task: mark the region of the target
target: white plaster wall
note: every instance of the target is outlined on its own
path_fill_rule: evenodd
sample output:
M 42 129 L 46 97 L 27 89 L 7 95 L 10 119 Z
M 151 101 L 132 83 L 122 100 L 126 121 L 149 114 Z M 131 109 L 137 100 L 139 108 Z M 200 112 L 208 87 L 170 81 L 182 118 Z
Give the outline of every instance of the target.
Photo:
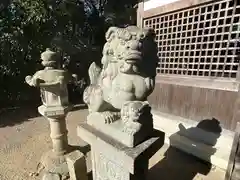
M 150 9 L 156 8 L 156 7 L 172 3 L 180 0 L 144 0 L 144 11 L 146 11 Z

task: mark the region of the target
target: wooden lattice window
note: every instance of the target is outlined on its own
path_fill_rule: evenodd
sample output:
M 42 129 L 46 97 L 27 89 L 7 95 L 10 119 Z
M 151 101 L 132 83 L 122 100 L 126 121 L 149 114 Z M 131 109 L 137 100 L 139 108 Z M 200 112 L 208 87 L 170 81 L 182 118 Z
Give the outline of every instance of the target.
M 154 17 L 143 19 L 143 27 L 151 27 L 155 29 L 156 33 L 156 39 L 158 46 L 159 65 L 156 71 L 160 74 L 190 75 L 197 76 L 221 77 L 230 78 L 236 78 L 238 69 L 239 61 L 237 50 L 238 43 L 231 43 L 235 40 L 239 40 L 240 28 L 240 0 L 223 0 L 188 8 L 186 9 L 159 15 Z

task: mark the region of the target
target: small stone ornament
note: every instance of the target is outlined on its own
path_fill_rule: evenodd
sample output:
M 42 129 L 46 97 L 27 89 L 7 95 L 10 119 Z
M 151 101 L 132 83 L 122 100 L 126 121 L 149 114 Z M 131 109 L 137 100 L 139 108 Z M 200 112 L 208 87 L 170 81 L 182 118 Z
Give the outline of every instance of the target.
M 91 82 L 90 86 L 85 89 L 83 97 L 84 101 L 89 107 L 89 115 L 87 119 L 88 124 L 110 136 L 129 147 L 134 147 L 145 139 L 153 130 L 153 122 L 151 113 L 151 109 L 147 101 L 147 97 L 151 94 L 154 88 L 155 84 L 156 68 L 158 60 L 157 53 L 157 45 L 154 40 L 155 36 L 153 30 L 149 29 L 141 29 L 135 26 L 129 26 L 125 28 L 110 27 L 106 34 L 106 39 L 107 41 L 103 49 L 103 56 L 101 60 L 102 64 L 102 69 L 98 67 L 95 63 L 92 63 L 89 69 L 89 74 Z

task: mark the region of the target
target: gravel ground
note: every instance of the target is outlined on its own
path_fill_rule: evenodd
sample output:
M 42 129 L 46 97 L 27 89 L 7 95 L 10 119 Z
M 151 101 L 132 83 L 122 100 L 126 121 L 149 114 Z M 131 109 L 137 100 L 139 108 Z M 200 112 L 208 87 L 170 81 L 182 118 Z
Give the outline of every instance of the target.
M 31 173 L 36 172 L 37 165 L 42 153 L 51 149 L 51 140 L 49 136 L 49 125 L 47 120 L 39 116 L 35 110 L 32 111 L 21 108 L 6 115 L 0 115 L 0 180 L 39 180 L 39 177 L 34 177 L 30 176 Z M 224 171 L 215 167 L 211 167 L 205 163 L 193 157 L 173 148 L 170 148 L 165 145 L 162 149 L 153 156 L 150 161 L 149 180 L 177 180 L 175 179 L 184 180 L 201 180 L 224 180 Z M 69 132 L 69 143 L 72 145 L 77 145 L 84 146 L 85 144 L 76 135 L 76 128 L 78 123 L 84 121 L 87 115 L 87 110 L 76 110 L 69 113 L 67 120 L 67 124 Z

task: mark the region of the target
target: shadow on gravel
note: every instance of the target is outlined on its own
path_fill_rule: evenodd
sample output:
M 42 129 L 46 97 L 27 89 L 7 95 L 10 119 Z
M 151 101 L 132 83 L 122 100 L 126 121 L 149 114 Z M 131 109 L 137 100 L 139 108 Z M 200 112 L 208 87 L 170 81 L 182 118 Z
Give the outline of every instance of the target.
M 37 107 L 40 105 L 33 105 L 29 106 L 15 107 L 10 108 L 0 109 L 0 128 L 3 128 L 9 126 L 15 126 L 15 125 L 23 123 L 23 122 L 31 120 L 31 118 L 33 118 L 41 116 L 38 112 Z M 72 111 L 76 111 L 80 110 L 87 109 L 87 106 L 84 104 L 77 104 L 79 105 L 74 105 L 74 107 L 70 110 Z
M 0 110 L 0 128 L 3 128 L 8 126 L 12 126 L 23 123 L 23 122 L 28 121 L 32 118 L 39 117 L 40 115 L 38 112 L 36 107 L 34 106 L 24 106 L 22 107 L 15 107 L 3 109 Z

